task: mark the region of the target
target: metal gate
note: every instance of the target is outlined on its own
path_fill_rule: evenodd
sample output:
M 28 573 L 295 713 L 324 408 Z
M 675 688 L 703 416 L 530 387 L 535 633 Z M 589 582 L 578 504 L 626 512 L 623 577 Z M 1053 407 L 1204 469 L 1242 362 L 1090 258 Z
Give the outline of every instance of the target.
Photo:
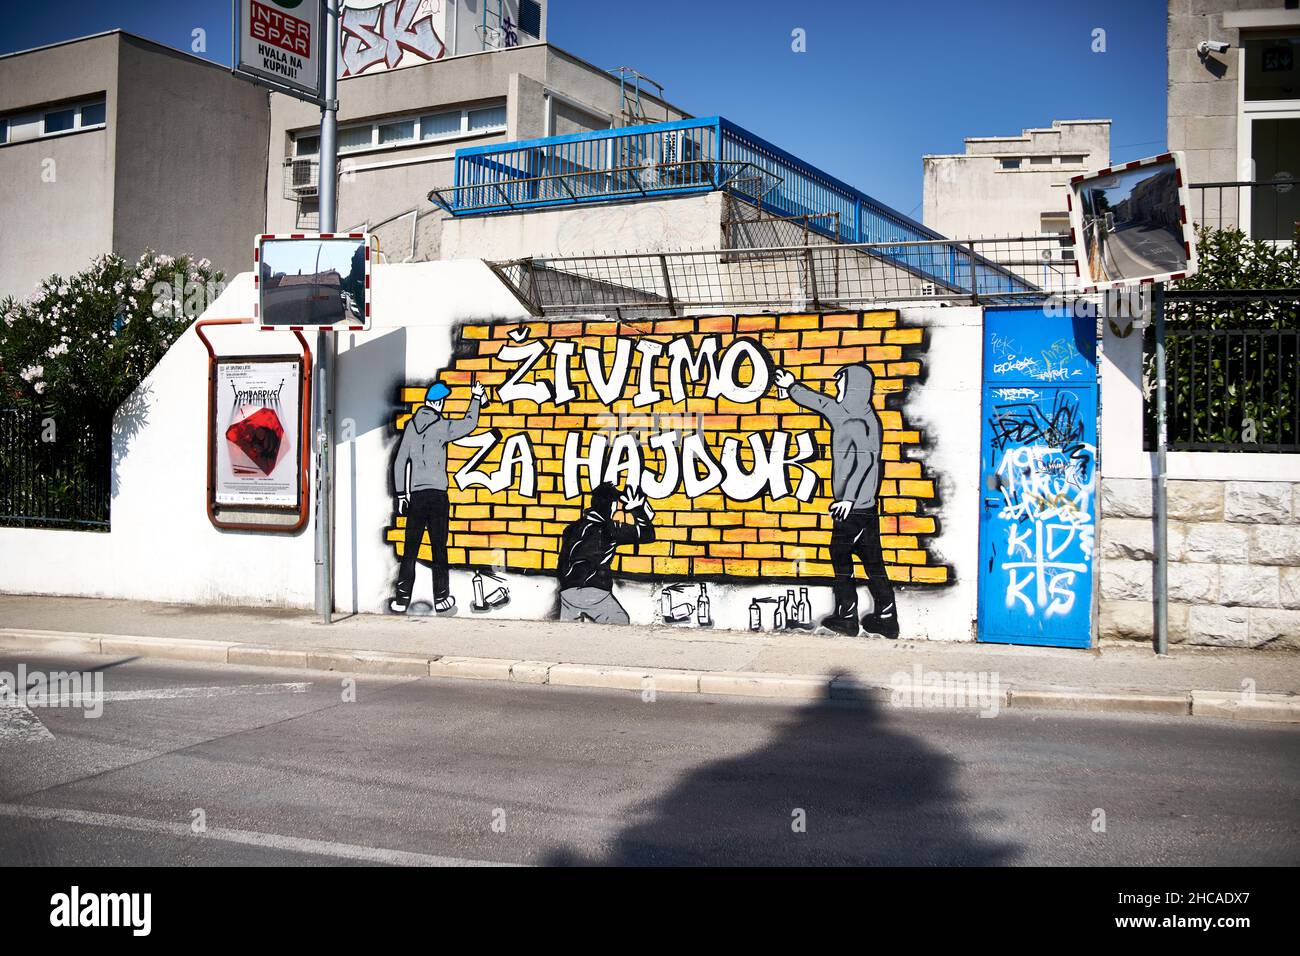
M 1097 391 L 1095 319 L 1052 314 L 1037 306 L 985 310 L 982 416 L 979 640 L 987 642 L 1077 647 L 1090 647 L 1097 494 Z

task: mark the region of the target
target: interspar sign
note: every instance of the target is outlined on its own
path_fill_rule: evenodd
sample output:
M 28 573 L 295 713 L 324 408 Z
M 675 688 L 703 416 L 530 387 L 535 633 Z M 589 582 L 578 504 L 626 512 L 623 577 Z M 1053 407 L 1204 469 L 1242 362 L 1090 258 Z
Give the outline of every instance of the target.
M 238 57 L 235 71 L 276 85 L 309 100 L 319 100 L 324 37 L 321 0 L 240 0 L 235 45 Z

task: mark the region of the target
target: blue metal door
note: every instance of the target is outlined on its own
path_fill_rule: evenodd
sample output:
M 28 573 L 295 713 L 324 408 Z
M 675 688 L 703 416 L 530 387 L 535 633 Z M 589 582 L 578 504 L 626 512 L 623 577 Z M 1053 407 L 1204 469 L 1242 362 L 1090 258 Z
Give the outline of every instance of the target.
M 1038 306 L 986 309 L 984 323 L 979 616 L 979 640 L 988 642 L 1086 648 L 1091 645 L 1092 594 L 1098 478 L 1096 466 L 1097 396 L 1095 319 L 1050 315 Z

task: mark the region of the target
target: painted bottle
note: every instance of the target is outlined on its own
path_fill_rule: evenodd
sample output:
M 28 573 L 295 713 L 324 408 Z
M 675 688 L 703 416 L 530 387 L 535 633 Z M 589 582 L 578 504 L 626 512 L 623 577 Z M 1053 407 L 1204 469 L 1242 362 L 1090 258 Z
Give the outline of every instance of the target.
M 799 617 L 798 604 L 795 595 L 795 590 L 792 588 L 787 590 L 786 602 L 787 622 L 788 627 L 796 627 L 801 623 Z
M 700 589 L 700 594 L 697 609 L 697 621 L 700 627 L 708 627 L 712 625 L 711 614 L 711 602 L 707 592 L 707 585 L 701 582 Z
M 751 631 L 760 631 L 762 626 L 761 617 L 761 609 L 756 598 L 751 601 L 749 609 L 749 626 Z
M 807 586 L 800 589 L 800 599 L 798 607 L 798 620 L 801 625 L 810 625 L 812 622 L 812 610 Z
M 776 608 L 774 616 L 774 629 L 779 631 L 785 629 L 787 622 L 787 615 L 786 610 L 785 597 L 782 596 L 777 599 Z
M 486 605 L 483 580 L 481 573 L 476 570 L 472 578 L 473 598 L 473 607 L 480 609 L 484 609 Z

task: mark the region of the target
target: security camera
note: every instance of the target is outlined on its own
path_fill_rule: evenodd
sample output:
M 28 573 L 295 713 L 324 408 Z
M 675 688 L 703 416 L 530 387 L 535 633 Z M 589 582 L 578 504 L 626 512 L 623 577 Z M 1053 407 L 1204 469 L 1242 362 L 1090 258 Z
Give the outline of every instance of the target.
M 1221 54 L 1226 52 L 1232 47 L 1230 43 L 1222 41 L 1205 40 L 1198 43 L 1197 50 L 1199 56 L 1203 57 L 1207 56 L 1210 52 Z

